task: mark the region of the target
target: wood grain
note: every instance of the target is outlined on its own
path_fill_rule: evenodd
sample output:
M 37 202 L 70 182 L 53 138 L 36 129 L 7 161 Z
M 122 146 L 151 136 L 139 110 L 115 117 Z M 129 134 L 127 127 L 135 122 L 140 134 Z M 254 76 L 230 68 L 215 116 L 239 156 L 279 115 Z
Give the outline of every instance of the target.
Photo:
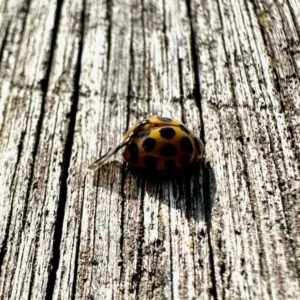
M 0 299 L 300 299 L 300 104 L 300 2 L 295 0 L 278 1 L 272 0 L 212 0 L 161 1 L 145 0 L 101 1 L 5 0 L 0 2 L 0 154 Z M 150 177 L 129 168 L 122 162 L 120 153 L 97 172 L 88 172 L 87 166 L 121 141 L 123 134 L 133 123 L 151 115 L 160 115 L 181 120 L 202 139 L 205 145 L 205 157 L 194 169 L 171 178 Z

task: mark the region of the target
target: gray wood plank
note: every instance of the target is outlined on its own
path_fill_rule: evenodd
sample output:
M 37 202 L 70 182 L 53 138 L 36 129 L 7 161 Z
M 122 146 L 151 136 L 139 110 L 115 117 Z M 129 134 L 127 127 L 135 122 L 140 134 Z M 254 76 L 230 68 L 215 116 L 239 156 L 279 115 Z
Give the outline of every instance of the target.
M 204 120 L 210 118 L 210 122 L 205 122 L 206 134 L 206 157 L 214 166 L 217 187 L 211 233 L 214 255 L 217 295 L 229 298 L 254 298 L 297 299 L 299 292 L 299 258 L 298 250 L 299 240 L 299 227 L 296 223 L 299 209 L 299 140 L 297 115 L 299 115 L 299 86 L 296 73 L 299 55 L 283 51 L 285 45 L 289 50 L 292 39 L 288 40 L 283 27 L 289 28 L 299 51 L 299 32 L 291 21 L 292 15 L 287 4 L 277 5 L 264 2 L 242 4 L 238 2 L 223 1 L 216 7 L 207 5 L 195 15 L 199 41 L 199 68 Z M 201 15 L 207 16 L 206 22 L 201 19 Z M 283 17 L 279 15 L 284 11 L 288 16 Z M 216 132 L 214 124 L 218 124 Z M 289 77 L 295 77 L 289 82 Z M 293 19 L 299 23 L 299 19 Z
M 7 299 L 134 299 L 298 299 L 300 295 L 299 209 L 300 201 L 300 128 L 299 124 L 300 102 L 299 70 L 300 60 L 300 1 L 233 1 L 229 0 L 209 1 L 67 1 L 61 2 L 28 1 L 1 1 L 0 6 L 0 142 L 0 191 L 0 298 Z M 161 115 L 181 120 L 205 142 L 205 156 L 198 169 L 177 178 L 148 178 L 130 169 L 122 162 L 121 151 L 96 173 L 88 171 L 86 166 L 122 140 L 122 135 L 131 125 L 149 115 Z

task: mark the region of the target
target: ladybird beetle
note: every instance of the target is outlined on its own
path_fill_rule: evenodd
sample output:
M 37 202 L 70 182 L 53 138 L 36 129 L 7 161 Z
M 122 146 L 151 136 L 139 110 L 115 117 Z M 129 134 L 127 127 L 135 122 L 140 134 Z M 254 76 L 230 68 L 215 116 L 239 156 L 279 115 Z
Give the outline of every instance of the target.
M 134 167 L 152 170 L 163 171 L 180 170 L 190 165 L 198 159 L 202 157 L 204 148 L 203 143 L 179 121 L 165 117 L 153 116 L 139 122 L 132 126 L 124 136 L 122 143 L 112 150 L 111 149 L 103 156 L 91 164 L 88 168 L 92 170 L 96 170 L 108 160 L 112 156 L 125 146 L 122 156 L 125 162 Z

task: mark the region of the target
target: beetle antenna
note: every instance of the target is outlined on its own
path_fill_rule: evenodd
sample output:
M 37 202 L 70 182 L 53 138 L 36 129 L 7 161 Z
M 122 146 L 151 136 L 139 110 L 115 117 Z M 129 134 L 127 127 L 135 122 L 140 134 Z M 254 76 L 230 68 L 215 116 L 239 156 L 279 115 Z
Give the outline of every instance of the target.
M 106 162 L 115 154 L 123 147 L 129 142 L 130 138 L 129 136 L 128 138 L 115 148 L 113 149 L 109 148 L 109 150 L 102 156 L 98 159 L 94 161 L 91 165 L 88 166 L 88 169 L 95 171 L 102 165 Z

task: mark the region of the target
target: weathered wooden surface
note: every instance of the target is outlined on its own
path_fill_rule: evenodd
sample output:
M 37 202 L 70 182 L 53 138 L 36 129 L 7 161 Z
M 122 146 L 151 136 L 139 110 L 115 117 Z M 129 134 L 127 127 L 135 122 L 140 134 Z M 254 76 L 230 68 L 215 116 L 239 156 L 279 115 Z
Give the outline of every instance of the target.
M 299 81 L 300 53 L 300 1 L 257 0 L 113 1 L 1 0 L 0 5 L 0 192 L 0 299 L 7 299 L 256 299 L 300 299 L 300 89 Z M 89 172 L 84 180 L 87 166 L 109 147 L 118 143 L 129 125 L 146 116 L 156 114 L 181 119 L 204 140 L 206 153 L 200 169 L 189 176 L 177 179 L 150 180 L 132 172 L 121 162 L 120 155 L 94 175 Z

